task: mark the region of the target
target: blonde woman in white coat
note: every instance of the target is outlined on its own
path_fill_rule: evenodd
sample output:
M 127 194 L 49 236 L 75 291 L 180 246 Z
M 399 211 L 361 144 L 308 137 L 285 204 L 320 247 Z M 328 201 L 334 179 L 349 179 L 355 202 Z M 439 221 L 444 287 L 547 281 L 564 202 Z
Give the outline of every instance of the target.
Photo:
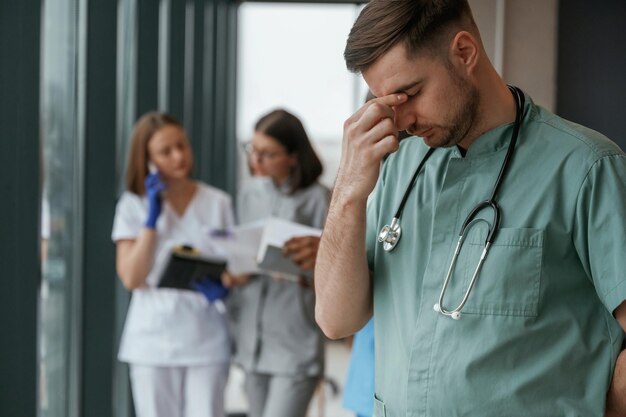
M 193 162 L 191 148 L 183 128 L 177 120 L 167 114 L 154 112 L 145 115 L 138 121 L 133 132 L 127 174 L 127 190 L 122 196 L 117 206 L 112 236 L 117 248 L 116 265 L 118 274 L 125 287 L 132 291 L 132 298 L 123 333 L 118 358 L 130 364 L 131 382 L 137 417 L 224 417 L 224 392 L 228 373 L 231 345 L 222 300 L 227 293 L 220 283 L 208 282 L 201 291 L 157 287 L 158 281 L 173 248 L 178 245 L 191 245 L 207 255 L 215 254 L 216 248 L 211 240 L 211 231 L 232 226 L 234 219 L 230 197 L 226 193 L 190 178 Z

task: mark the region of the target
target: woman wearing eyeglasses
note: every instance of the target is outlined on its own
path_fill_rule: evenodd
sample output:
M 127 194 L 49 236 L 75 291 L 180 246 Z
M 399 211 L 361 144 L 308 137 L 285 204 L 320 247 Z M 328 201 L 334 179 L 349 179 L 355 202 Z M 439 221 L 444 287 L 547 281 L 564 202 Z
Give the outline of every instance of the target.
M 285 417 L 304 416 L 308 405 L 323 372 L 323 337 L 314 320 L 314 297 L 312 273 L 319 241 L 318 237 L 300 237 L 289 240 L 283 251 L 300 266 L 302 273 L 297 283 L 266 275 L 256 275 L 249 277 L 232 277 L 234 285 L 240 284 L 233 293 L 236 349 L 235 360 L 246 372 L 245 388 L 250 407 L 249 417 Z M 300 120 L 285 110 L 275 110 L 264 116 L 257 122 L 252 140 L 245 147 L 252 173 L 256 174 L 242 189 L 238 198 L 238 215 L 242 224 L 270 217 L 276 217 L 318 228 L 322 228 L 327 212 L 330 191 L 317 182 L 323 167 L 314 151 Z

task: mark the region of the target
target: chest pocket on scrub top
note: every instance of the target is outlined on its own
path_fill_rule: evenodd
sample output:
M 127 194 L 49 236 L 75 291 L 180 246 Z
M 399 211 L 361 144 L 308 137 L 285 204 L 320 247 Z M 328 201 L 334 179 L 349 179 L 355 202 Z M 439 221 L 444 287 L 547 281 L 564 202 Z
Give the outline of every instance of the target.
M 462 313 L 475 314 L 533 317 L 538 316 L 542 264 L 543 242 L 543 230 L 528 228 L 500 228 L 485 260 L 474 286 Z M 484 247 L 486 232 L 481 230 L 470 234 L 467 238 L 465 256 L 459 259 L 459 272 L 464 273 L 462 278 L 453 277 L 456 282 L 463 282 L 463 289 L 468 287 L 472 274 Z

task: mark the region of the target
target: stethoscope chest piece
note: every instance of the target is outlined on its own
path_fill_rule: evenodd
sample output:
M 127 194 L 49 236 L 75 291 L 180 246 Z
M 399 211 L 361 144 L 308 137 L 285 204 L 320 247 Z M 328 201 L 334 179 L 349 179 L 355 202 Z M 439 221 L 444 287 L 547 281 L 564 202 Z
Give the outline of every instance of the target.
M 401 228 L 398 219 L 394 217 L 390 225 L 385 225 L 379 233 L 378 238 L 378 242 L 382 242 L 384 251 L 391 252 L 395 248 L 401 236 Z
M 426 162 L 435 150 L 434 148 L 430 148 L 424 156 L 416 169 L 406 190 L 396 213 L 392 219 L 391 224 L 383 226 L 378 235 L 378 242 L 382 243 L 383 249 L 387 252 L 391 252 L 397 245 L 401 236 L 401 228 L 399 222 L 401 216 L 404 208 L 412 189 L 415 184 L 416 178 Z

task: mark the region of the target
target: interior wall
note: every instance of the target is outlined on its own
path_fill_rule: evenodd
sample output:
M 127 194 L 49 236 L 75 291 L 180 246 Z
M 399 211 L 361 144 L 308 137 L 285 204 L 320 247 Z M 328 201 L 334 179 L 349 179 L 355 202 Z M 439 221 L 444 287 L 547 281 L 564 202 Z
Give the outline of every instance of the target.
M 567 0 L 560 3 L 559 12 L 561 24 L 559 29 L 558 80 L 557 111 L 561 116 L 599 131 L 607 136 L 626 150 L 626 138 L 624 134 L 623 122 L 626 117 L 626 55 L 623 50 L 626 39 L 626 3 L 622 0 L 604 0 L 599 8 L 597 3 L 580 0 Z
M 504 64 L 504 79 L 508 82 L 519 86 L 527 91 L 536 103 L 545 107 L 551 111 L 555 111 L 556 94 L 557 39 L 558 35 L 558 0 L 526 0 L 522 1 L 506 1 L 506 30 Z
M 39 262 L 39 178 L 40 174 L 39 165 L 39 85 L 38 70 L 40 59 L 39 2 L 35 0 L 23 0 L 12 2 L 0 2 L 0 121 L 3 137 L 0 141 L 0 189 L 2 193 L 3 203 L 0 207 L 0 268 L 2 275 L 0 282 L 0 326 L 2 333 L 0 349 L 0 416 L 35 416 L 37 411 L 37 295 L 40 273 Z
M 520 87 L 530 95 L 535 103 L 554 111 L 556 100 L 556 79 L 558 16 L 558 0 L 526 0 L 522 1 L 504 0 L 469 0 L 488 55 L 498 69 L 498 61 L 501 60 L 501 75 L 506 82 Z

